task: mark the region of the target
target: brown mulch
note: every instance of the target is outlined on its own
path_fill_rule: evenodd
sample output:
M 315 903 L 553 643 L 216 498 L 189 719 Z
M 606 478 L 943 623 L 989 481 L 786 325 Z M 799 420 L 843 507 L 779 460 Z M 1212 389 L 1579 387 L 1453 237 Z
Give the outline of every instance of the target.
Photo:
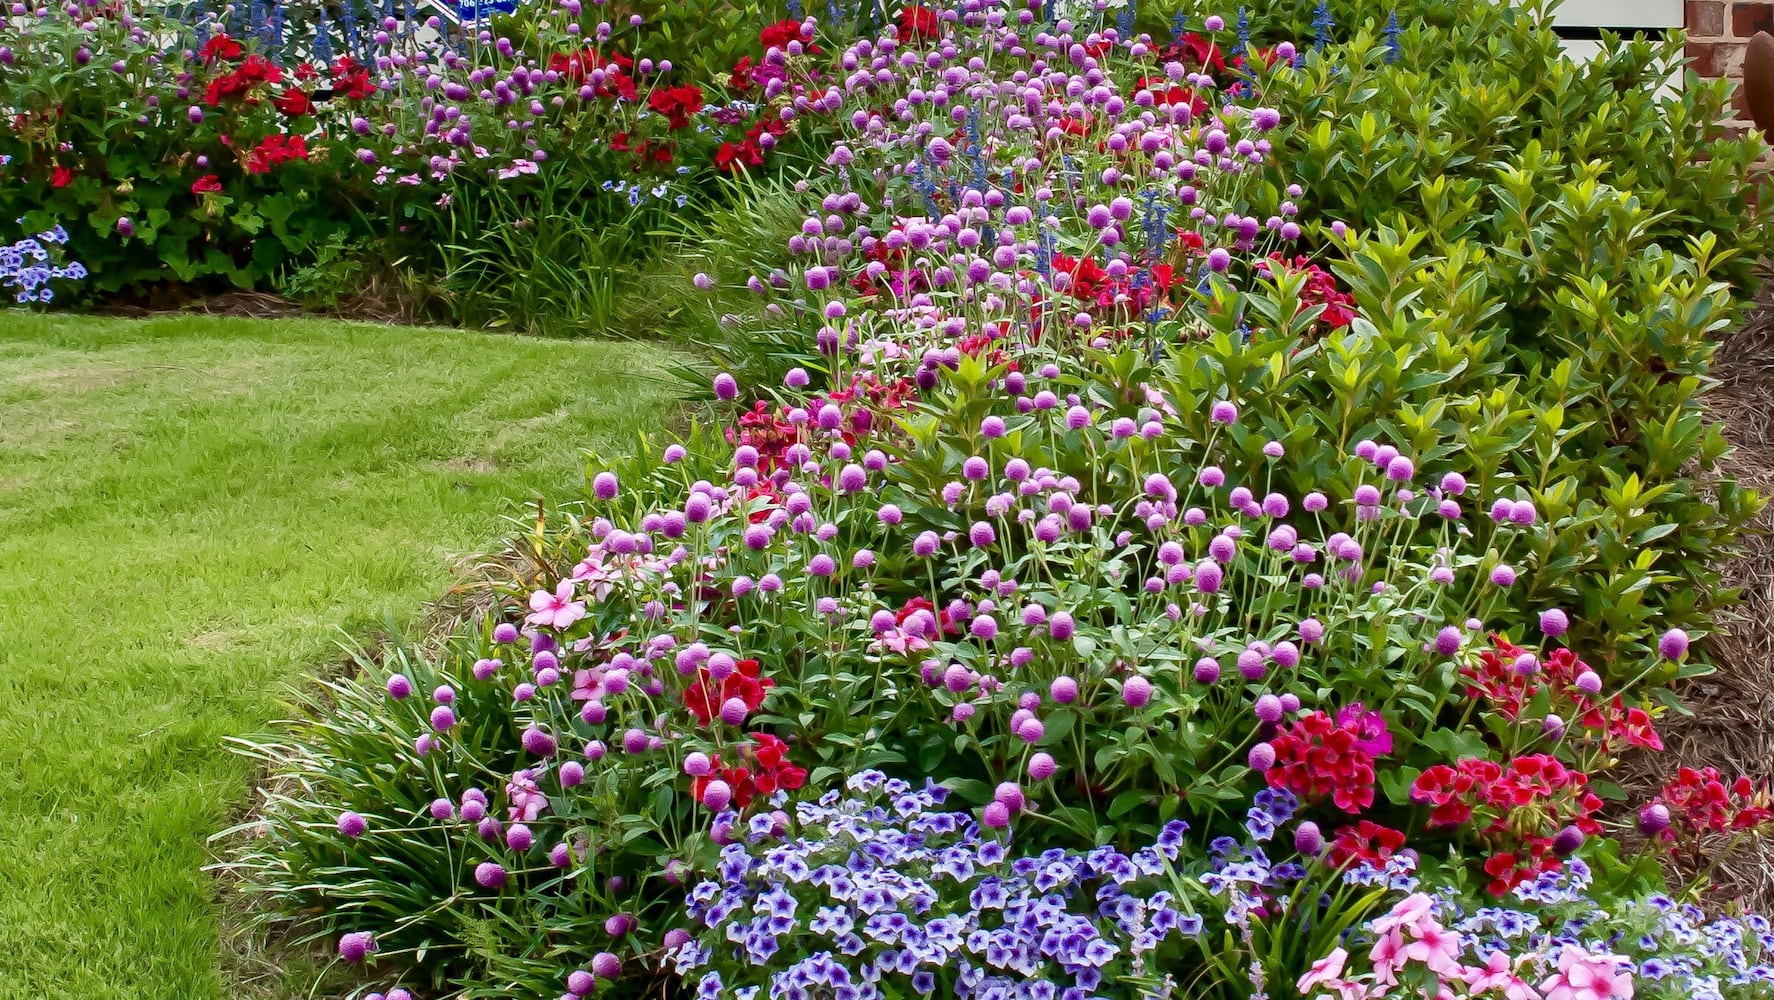
M 1713 766 L 1729 775 L 1774 776 L 1774 504 L 1770 504 L 1738 542 L 1744 555 L 1720 567 L 1728 585 L 1741 589 L 1741 603 L 1721 614 L 1715 633 L 1706 639 L 1706 650 L 1718 668 L 1713 674 L 1686 682 L 1677 691 L 1693 714 L 1667 713 L 1658 724 L 1667 748 L 1664 754 L 1642 755 L 1627 762 L 1625 783 L 1633 802 L 1644 802 L 1681 766 Z M 1711 373 L 1721 384 L 1706 396 L 1708 409 L 1736 449 L 1722 461 L 1717 473 L 1767 497 L 1774 497 L 1774 284 L 1772 280 L 1760 292 L 1758 304 L 1742 325 L 1721 343 Z M 1774 911 L 1774 837 L 1731 850 L 1707 874 L 1707 896 L 1719 905 L 1739 901 L 1760 913 Z M 1674 875 L 1686 881 L 1696 873 L 1677 867 Z

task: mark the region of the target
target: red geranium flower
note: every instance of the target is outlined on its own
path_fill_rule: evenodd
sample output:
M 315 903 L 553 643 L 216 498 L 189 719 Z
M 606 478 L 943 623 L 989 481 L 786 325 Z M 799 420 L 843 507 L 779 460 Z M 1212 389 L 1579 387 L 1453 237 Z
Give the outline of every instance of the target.
M 243 52 L 241 45 L 224 33 L 218 33 L 205 42 L 200 51 L 201 56 L 205 63 L 212 64 L 219 59 L 228 60 L 239 58 Z
M 59 165 L 54 165 L 51 172 L 51 187 L 58 189 L 65 187 L 72 181 L 74 175 L 72 169 Z
M 209 174 L 198 178 L 191 186 L 191 191 L 195 194 L 221 192 L 222 186 L 217 175 Z
M 940 32 L 940 19 L 936 12 L 921 5 L 912 5 L 903 9 L 900 15 L 899 24 L 902 36 L 909 40 L 924 38 L 936 38 Z
M 312 114 L 315 106 L 310 96 L 306 91 L 296 88 L 289 88 L 273 99 L 273 105 L 279 112 L 287 117 L 300 117 Z
M 775 685 L 772 679 L 762 677 L 759 661 L 749 659 L 737 661 L 734 671 L 717 683 L 705 666 L 699 668 L 697 680 L 685 690 L 682 696 L 685 707 L 696 717 L 700 725 L 709 726 L 718 714 L 722 704 L 736 697 L 745 704 L 748 712 L 756 711 L 762 705 L 765 695 Z
M 703 95 L 701 89 L 691 84 L 653 91 L 648 101 L 649 108 L 667 118 L 671 129 L 680 129 L 690 125 L 690 116 L 703 108 Z
M 305 138 L 299 135 L 289 136 L 279 134 L 265 137 L 245 158 L 245 168 L 249 173 L 258 174 L 268 173 L 276 166 L 293 159 L 305 160 L 308 156 Z

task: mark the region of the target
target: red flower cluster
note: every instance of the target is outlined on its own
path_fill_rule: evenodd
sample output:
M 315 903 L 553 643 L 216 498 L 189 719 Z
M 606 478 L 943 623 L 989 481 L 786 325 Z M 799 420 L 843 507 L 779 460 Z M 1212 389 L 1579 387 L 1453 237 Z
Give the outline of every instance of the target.
M 332 92 L 336 95 L 341 95 L 352 100 L 361 100 L 367 98 L 376 92 L 376 87 L 370 78 L 369 69 L 348 56 L 343 56 L 336 61 L 333 68 Z
M 245 169 L 248 173 L 259 174 L 269 173 L 274 167 L 290 160 L 305 160 L 309 157 L 305 138 L 299 135 L 291 136 L 275 134 L 266 137 L 246 155 L 244 162 Z
M 1577 687 L 1576 678 L 1590 668 L 1569 649 L 1557 649 L 1541 659 L 1537 670 L 1524 675 L 1514 664 L 1526 652 L 1495 633 L 1491 638 L 1494 649 L 1481 651 L 1478 664 L 1462 666 L 1461 671 L 1468 681 L 1467 696 L 1484 698 L 1508 722 L 1516 722 L 1529 703 L 1543 691 L 1550 695 L 1553 710 L 1573 717 L 1582 729 L 1600 732 L 1602 748 L 1606 750 L 1610 740 L 1659 751 L 1664 747 L 1650 714 L 1643 708 L 1626 706 L 1618 694 L 1608 700 L 1589 695 Z
M 1667 783 L 1654 801 L 1665 806 L 1670 814 L 1670 826 L 1657 834 L 1666 841 L 1676 841 L 1679 831 L 1694 835 L 1749 831 L 1774 822 L 1774 799 L 1766 785 L 1759 786 L 1746 775 L 1727 783 L 1716 768 L 1710 767 L 1700 770 L 1681 766 L 1675 779 Z
M 789 18 L 770 24 L 759 31 L 759 42 L 767 50 L 771 48 L 785 48 L 793 41 L 806 41 L 803 35 L 803 21 L 797 19 Z M 816 48 L 809 51 L 817 52 Z
M 712 767 L 708 774 L 693 778 L 692 795 L 700 802 L 709 783 L 718 780 L 726 782 L 732 793 L 731 803 L 734 808 L 744 810 L 757 795 L 771 795 L 779 790 L 794 791 L 802 787 L 807 777 L 806 770 L 788 762 L 786 743 L 771 734 L 759 733 L 752 736 L 753 743 L 749 748 L 741 747 L 740 761 L 730 766 L 723 766 L 718 753 L 711 755 Z
M 1162 77 L 1140 77 L 1128 96 L 1135 97 L 1142 91 L 1151 93 L 1154 103 L 1161 106 L 1184 105 L 1188 106 L 1193 116 L 1199 118 L 1207 115 L 1210 109 L 1208 102 L 1191 88 L 1180 84 L 1173 83 Z
M 637 88 L 631 72 L 633 60 L 619 53 L 613 53 L 607 57 L 591 47 L 572 53 L 556 53 L 550 56 L 548 68 L 577 86 L 585 85 L 594 70 L 604 70 L 603 83 L 597 87 L 595 93 L 599 98 L 632 101 L 637 98 Z
M 200 56 L 206 64 L 212 65 L 219 60 L 228 61 L 239 58 L 244 51 L 241 45 L 224 33 L 218 33 L 207 40 L 200 50 Z
M 759 661 L 747 659 L 738 661 L 735 670 L 721 681 L 715 681 L 705 667 L 699 668 L 699 678 L 685 690 L 682 696 L 685 707 L 696 717 L 701 726 L 709 726 L 718 714 L 722 704 L 736 697 L 745 704 L 748 712 L 756 711 L 762 704 L 766 694 L 774 685 L 774 680 L 762 677 Z
M 925 6 L 915 4 L 905 7 L 901 12 L 898 24 L 902 41 L 914 42 L 920 39 L 936 39 L 940 33 L 940 17 L 935 11 Z
M 254 54 L 246 57 L 237 68 L 211 80 L 205 91 L 205 103 L 213 107 L 219 105 L 224 99 L 245 98 L 251 100 L 247 95 L 257 86 L 268 83 L 280 83 L 283 78 L 283 71 L 262 56 Z
M 784 454 L 798 439 L 799 429 L 787 419 L 786 411 L 773 408 L 768 400 L 756 400 L 751 410 L 741 413 L 737 421 L 738 429 L 728 429 L 726 436 L 729 444 L 750 445 L 759 453 L 758 467 L 760 473 L 766 476 L 785 464 Z
M 313 114 L 315 106 L 309 93 L 299 88 L 290 87 L 274 98 L 272 102 L 277 111 L 287 117 L 300 117 Z
M 1601 833 L 1601 827 L 1594 817 L 1604 803 L 1589 787 L 1587 774 L 1570 769 L 1549 754 L 1517 756 L 1506 766 L 1484 758 L 1464 758 L 1454 767 L 1439 764 L 1423 772 L 1412 786 L 1413 799 L 1433 806 L 1429 826 L 1460 826 L 1477 820 L 1479 834 L 1496 852 L 1486 861 L 1485 870 L 1491 876 L 1490 891 L 1499 896 L 1521 882 L 1563 867 L 1554 849 L 1556 834 L 1570 826 L 1589 836 Z
M 58 189 L 65 187 L 72 182 L 74 176 L 73 169 L 60 165 L 53 165 L 51 172 L 51 187 Z
M 1329 847 L 1328 858 L 1331 864 L 1339 868 L 1356 863 L 1366 863 L 1379 868 L 1404 846 L 1406 838 L 1403 832 L 1363 819 L 1355 824 L 1343 826 L 1336 833 Z
M 1378 738 L 1385 736 L 1384 748 L 1391 746 L 1382 721 L 1375 733 L 1377 714 L 1346 710 L 1335 719 L 1320 710 L 1300 717 L 1270 741 L 1275 751 L 1275 764 L 1265 774 L 1270 786 L 1291 791 L 1305 801 L 1318 801 L 1328 796 L 1339 809 L 1352 814 L 1373 805 L 1375 774 L 1373 763 L 1376 751 L 1385 752 Z
M 192 185 L 191 190 L 193 194 L 214 193 L 222 191 L 222 185 L 217 175 L 213 174 L 200 176 Z
M 715 165 L 720 171 L 731 173 L 762 165 L 764 161 L 764 149 L 760 138 L 766 133 L 779 138 L 788 131 L 788 123 L 777 117 L 770 117 L 753 123 L 745 132 L 741 142 L 724 141 L 717 149 L 715 156 Z
M 648 99 L 649 108 L 667 118 L 670 128 L 674 130 L 685 128 L 690 124 L 690 117 L 704 106 L 702 90 L 692 84 L 655 90 Z
M 1302 295 L 1301 310 L 1321 305 L 1325 308 L 1318 320 L 1336 330 L 1350 326 L 1354 318 L 1354 296 L 1339 289 L 1333 276 L 1309 260 L 1306 256 L 1296 256 L 1290 264 L 1280 253 L 1272 253 L 1268 260 L 1257 262 L 1257 269 L 1268 275 L 1274 263 L 1296 271 L 1306 271 L 1307 283 Z

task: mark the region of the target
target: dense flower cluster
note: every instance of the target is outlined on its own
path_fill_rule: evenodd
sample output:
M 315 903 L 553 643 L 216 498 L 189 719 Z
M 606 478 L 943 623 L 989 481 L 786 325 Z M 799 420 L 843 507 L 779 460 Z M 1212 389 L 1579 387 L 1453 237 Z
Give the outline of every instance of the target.
M 65 261 L 59 249 L 69 240 L 66 231 L 59 225 L 32 237 L 0 247 L 0 290 L 11 292 L 16 302 L 22 304 L 47 304 L 55 300 L 53 281 L 80 281 L 88 275 L 80 261 Z

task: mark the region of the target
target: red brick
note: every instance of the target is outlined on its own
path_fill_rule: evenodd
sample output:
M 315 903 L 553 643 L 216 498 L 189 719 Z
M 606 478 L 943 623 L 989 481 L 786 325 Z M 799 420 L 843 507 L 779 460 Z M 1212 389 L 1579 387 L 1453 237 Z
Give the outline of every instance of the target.
M 1749 38 L 1759 31 L 1774 31 L 1774 2 L 1736 2 L 1732 10 L 1732 33 L 1739 38 Z
M 1698 75 L 1709 78 L 1741 73 L 1741 68 L 1746 48 L 1745 44 L 1725 42 L 1690 41 L 1685 45 L 1685 54 L 1692 62 L 1692 67 Z
M 1686 29 L 1690 35 L 1704 37 L 1714 37 L 1723 36 L 1725 29 L 1725 3 L 1718 0 L 1686 0 Z

